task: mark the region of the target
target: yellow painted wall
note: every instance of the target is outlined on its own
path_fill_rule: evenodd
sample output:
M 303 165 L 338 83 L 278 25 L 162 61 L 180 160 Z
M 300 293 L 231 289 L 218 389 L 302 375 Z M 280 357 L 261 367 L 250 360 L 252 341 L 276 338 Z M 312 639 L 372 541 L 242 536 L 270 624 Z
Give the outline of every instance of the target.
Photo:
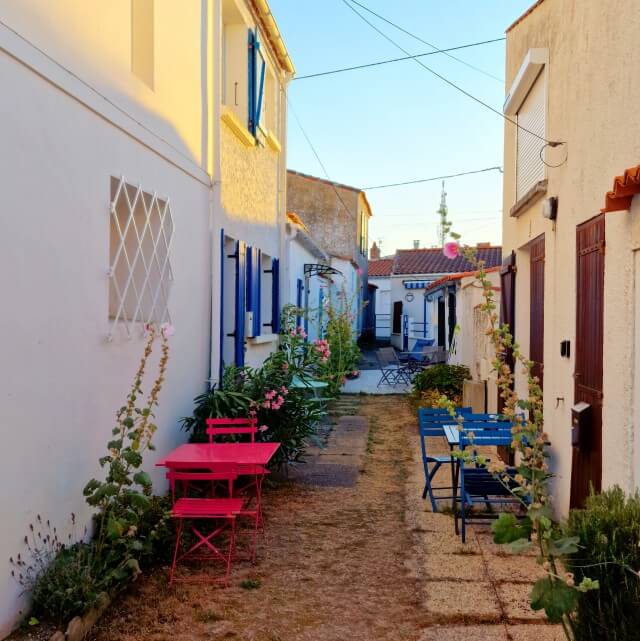
M 542 200 L 516 219 L 508 216 L 515 199 L 515 126 L 505 123 L 503 225 L 504 256 L 516 249 L 518 270 L 517 281 L 516 337 L 528 351 L 529 320 L 527 243 L 540 234 L 545 233 L 545 422 L 553 444 L 553 464 L 558 477 L 555 484 L 559 510 L 566 511 L 569 501 L 571 458 L 570 435 L 570 409 L 573 402 L 576 311 L 576 225 L 598 214 L 615 175 L 640 162 L 640 122 L 635 113 L 640 95 L 636 72 L 628 62 L 640 29 L 640 14 L 636 0 L 589 1 L 579 0 L 546 0 L 507 34 L 506 86 L 508 90 L 529 48 L 549 48 L 549 62 L 545 69 L 547 86 L 547 139 L 566 141 L 566 146 L 547 151 L 546 162 L 562 166 L 547 169 L 548 195 L 560 198 L 557 223 L 542 218 Z M 633 316 L 634 284 L 631 230 L 638 213 L 607 213 L 606 227 L 603 446 L 603 484 L 619 483 L 629 490 L 634 482 L 632 460 L 639 439 L 633 423 Z M 560 358 L 560 340 L 571 339 L 572 358 Z M 522 392 L 525 381 L 518 373 L 518 387 Z

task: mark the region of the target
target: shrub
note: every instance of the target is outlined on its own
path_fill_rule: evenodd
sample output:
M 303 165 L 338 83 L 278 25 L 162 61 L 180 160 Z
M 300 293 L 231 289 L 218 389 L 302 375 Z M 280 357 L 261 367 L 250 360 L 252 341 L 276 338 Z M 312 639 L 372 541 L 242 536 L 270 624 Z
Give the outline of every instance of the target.
M 326 346 L 322 341 L 309 343 L 302 328 L 295 326 L 296 308 L 288 306 L 283 310 L 282 329 L 278 350 L 269 355 L 260 368 L 239 367 L 227 367 L 224 372 L 221 386 L 197 397 L 194 401 L 196 406 L 192 416 L 181 419 L 182 430 L 190 432 L 192 441 L 206 441 L 206 418 L 245 417 L 255 413 L 260 428 L 258 440 L 278 442 L 282 445 L 270 463 L 274 467 L 282 467 L 300 460 L 304 455 L 307 443 L 315 433 L 317 425 L 324 413 L 317 401 L 308 397 L 307 391 L 291 388 L 293 377 L 312 378 L 316 376 L 319 368 L 329 357 Z
M 450 398 L 462 396 L 463 381 L 471 379 L 469 367 L 462 365 L 437 364 L 424 369 L 415 376 L 413 383 L 414 392 L 424 392 L 436 390 Z
M 637 492 L 628 498 L 618 486 L 599 495 L 593 495 L 587 500 L 586 509 L 571 511 L 566 528 L 567 535 L 580 538 L 579 550 L 567 558 L 566 566 L 575 576 L 574 582 L 577 586 L 585 576 L 598 581 L 600 586 L 599 590 L 579 594 L 575 621 L 576 641 L 623 641 L 640 638 L 640 578 L 637 573 L 640 568 L 640 496 Z

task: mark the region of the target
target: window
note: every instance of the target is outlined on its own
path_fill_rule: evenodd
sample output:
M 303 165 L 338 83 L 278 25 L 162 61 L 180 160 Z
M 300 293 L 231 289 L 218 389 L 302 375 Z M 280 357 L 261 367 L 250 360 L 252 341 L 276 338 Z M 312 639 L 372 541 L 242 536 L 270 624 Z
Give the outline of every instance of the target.
M 393 305 L 392 333 L 396 334 L 400 334 L 402 331 L 402 315 L 403 305 L 402 301 L 396 301 Z
M 136 323 L 152 322 L 157 323 L 170 322 L 168 303 L 173 276 L 170 260 L 170 252 L 174 229 L 172 214 L 169 201 L 126 183 L 124 178 L 119 179 L 112 178 L 112 195 L 110 223 L 109 317 L 112 323 L 109 339 L 116 324 L 122 323 L 127 335 L 131 337 Z
M 545 170 L 543 149 L 545 134 L 545 102 L 544 71 L 538 76 L 519 108 L 516 115 L 518 127 L 516 137 L 516 201 L 520 200 L 539 182 L 545 179 Z
M 131 0 L 131 70 L 135 75 L 152 89 L 154 88 L 154 0 Z

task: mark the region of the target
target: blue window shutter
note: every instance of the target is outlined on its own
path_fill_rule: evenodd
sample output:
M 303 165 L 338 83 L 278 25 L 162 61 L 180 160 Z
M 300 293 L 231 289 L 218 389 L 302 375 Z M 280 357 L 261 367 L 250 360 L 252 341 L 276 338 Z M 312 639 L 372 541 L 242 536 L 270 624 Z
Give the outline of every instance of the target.
M 297 280 L 296 303 L 296 307 L 301 310 L 302 307 L 302 295 L 304 287 L 302 279 L 298 278 Z M 299 314 L 296 318 L 296 323 L 299 327 L 302 318 Z
M 237 241 L 236 246 L 236 272 L 235 321 L 234 346 L 235 364 L 239 367 L 244 365 L 245 316 L 246 296 L 246 244 L 242 241 Z
M 258 41 L 256 35 L 256 58 L 255 56 L 256 66 L 254 73 L 256 74 L 255 78 L 257 86 L 255 90 L 256 99 L 255 100 L 255 121 L 256 129 L 261 126 L 263 100 L 264 94 L 266 67 L 266 62 L 263 54 L 260 50 L 260 44 Z
M 324 288 L 320 287 L 319 290 L 319 300 L 318 323 L 318 338 L 323 338 L 323 323 L 324 301 L 325 296 L 324 292 Z
M 262 259 L 261 250 L 255 247 L 253 258 L 253 267 L 254 271 L 253 282 L 252 308 L 253 314 L 253 335 L 258 337 L 261 333 L 261 329 L 262 325 L 261 320 L 261 276 L 262 272 L 261 267 Z
M 271 321 L 273 333 L 280 333 L 280 300 L 279 277 L 279 258 L 272 258 L 272 317 Z
M 253 265 L 254 261 L 253 248 L 247 245 L 246 250 L 246 311 L 253 311 L 253 304 L 254 288 L 253 281 L 255 272 Z
M 256 96 L 255 91 L 256 83 L 255 79 L 256 69 L 256 36 L 254 30 L 249 30 L 248 33 L 248 129 L 255 136 L 257 124 L 255 120 L 256 108 Z
M 223 353 L 224 355 L 224 339 L 225 335 L 224 328 L 224 306 L 225 298 L 224 291 L 225 269 L 225 235 L 224 230 L 222 228 L 220 238 L 220 306 L 219 348 L 219 381 L 221 383 L 225 367 Z

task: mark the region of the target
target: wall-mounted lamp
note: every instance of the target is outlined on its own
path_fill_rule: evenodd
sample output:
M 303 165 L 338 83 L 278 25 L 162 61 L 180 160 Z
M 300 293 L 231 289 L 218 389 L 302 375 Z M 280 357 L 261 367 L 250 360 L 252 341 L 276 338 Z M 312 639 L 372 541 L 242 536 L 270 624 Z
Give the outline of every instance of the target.
M 558 202 L 558 197 L 549 197 L 544 201 L 543 208 L 542 212 L 544 217 L 550 220 L 556 220 L 557 216 Z

